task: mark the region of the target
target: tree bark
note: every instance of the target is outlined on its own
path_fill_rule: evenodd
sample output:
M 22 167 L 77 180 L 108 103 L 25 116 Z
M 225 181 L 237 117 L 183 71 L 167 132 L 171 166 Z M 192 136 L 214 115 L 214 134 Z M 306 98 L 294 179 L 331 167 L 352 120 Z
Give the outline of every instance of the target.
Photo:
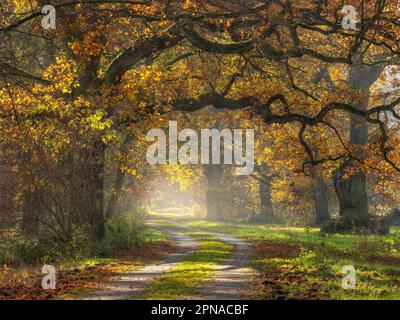
M 207 189 L 206 196 L 207 214 L 207 218 L 213 220 L 219 220 L 222 218 L 221 197 L 221 185 L 222 175 L 224 170 L 222 165 L 216 164 L 206 165 Z
M 118 202 L 121 197 L 121 192 L 125 182 L 125 173 L 121 169 L 123 162 L 122 160 L 118 162 L 116 172 L 113 189 L 112 188 L 107 208 L 105 215 L 106 219 L 109 219 L 113 217 L 116 211 Z M 121 148 L 123 152 L 126 152 L 130 145 L 133 139 L 133 134 L 127 133 L 122 144 Z
M 118 201 L 120 198 L 121 191 L 124 184 L 125 178 L 125 173 L 120 170 L 120 167 L 118 167 L 113 189 L 110 196 L 105 216 L 106 220 L 112 218 L 115 214 Z
M 315 185 L 315 199 L 316 221 L 316 225 L 321 225 L 328 221 L 330 218 L 328 203 L 328 192 L 327 187 L 324 181 L 320 177 L 316 177 L 314 181 Z
M 27 190 L 24 195 L 23 206 L 23 212 L 21 228 L 24 234 L 30 236 L 39 236 L 39 223 L 36 217 L 38 204 L 34 196 L 34 192 L 30 190 Z
M 256 165 L 255 168 L 259 173 L 261 177 L 259 187 L 259 191 L 261 210 L 261 215 L 262 219 L 266 222 L 274 222 L 276 218 L 274 215 L 274 212 L 272 200 L 272 177 L 270 173 L 270 168 L 265 162 L 260 165 Z
M 272 200 L 272 190 L 271 181 L 268 181 L 264 179 L 262 179 L 259 184 L 259 193 L 261 209 L 261 217 L 263 221 L 268 222 L 273 222 L 275 218 Z
M 276 218 L 274 215 L 274 210 L 272 200 L 272 180 L 275 175 L 271 174 L 269 166 L 265 163 L 260 164 L 255 164 L 254 168 L 258 175 L 252 175 L 252 177 L 256 179 L 259 183 L 259 188 L 260 210 L 260 217 L 263 221 L 268 222 L 275 222 Z
M 89 214 L 91 227 L 92 227 L 94 239 L 99 240 L 103 239 L 105 235 L 104 199 L 104 181 L 103 177 L 105 161 L 105 149 L 106 147 L 101 140 L 95 142 L 93 150 L 91 152 L 91 157 L 88 169 L 89 169 L 88 186 L 89 193 L 88 196 L 88 204 L 87 209 Z
M 362 227 L 368 225 L 369 219 L 367 189 L 367 178 L 364 172 L 359 171 L 346 180 L 344 177 L 346 170 L 355 165 L 350 159 L 340 168 L 336 172 L 334 176 L 334 181 L 335 189 L 340 205 L 340 215 L 347 218 L 352 222 L 354 226 Z M 349 81 L 349 85 L 352 89 L 361 91 L 363 98 L 359 103 L 357 107 L 361 110 L 367 110 L 369 99 L 369 92 L 370 88 L 378 78 L 384 67 L 373 67 L 357 64 L 353 64 L 350 70 Z M 368 141 L 368 130 L 367 121 L 363 118 L 359 116 L 350 114 L 350 144 L 358 146 L 364 146 Z M 362 157 L 362 150 L 357 156 Z
M 368 202 L 366 187 L 367 183 L 365 174 L 360 172 L 347 179 L 342 178 L 345 172 L 352 164 L 351 162 L 346 162 L 338 171 L 335 176 L 335 189 L 339 200 L 340 208 L 340 215 L 352 222 L 354 226 L 359 227 L 367 226 L 369 221 Z

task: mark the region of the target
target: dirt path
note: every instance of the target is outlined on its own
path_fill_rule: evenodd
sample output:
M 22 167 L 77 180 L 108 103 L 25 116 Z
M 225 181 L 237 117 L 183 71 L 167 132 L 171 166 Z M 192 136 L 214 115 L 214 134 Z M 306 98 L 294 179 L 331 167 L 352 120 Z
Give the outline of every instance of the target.
M 235 246 L 235 250 L 229 259 L 218 265 L 215 269 L 215 273 L 211 280 L 193 296 L 189 299 L 196 300 L 236 300 L 249 299 L 251 296 L 249 289 L 254 280 L 256 274 L 254 270 L 248 267 L 250 255 L 250 243 L 236 237 L 224 234 L 190 227 L 177 223 L 178 226 L 193 231 L 202 231 L 207 233 L 220 239 L 224 242 Z
M 183 260 L 197 248 L 197 242 L 183 233 L 166 229 L 161 229 L 168 233 L 176 239 L 177 243 L 180 248 L 179 252 L 170 255 L 163 260 L 157 263 L 146 266 L 138 270 L 135 270 L 129 273 L 122 274 L 115 279 L 104 288 L 94 293 L 84 300 L 125 300 L 130 298 L 139 291 L 143 289 L 145 286 L 150 284 L 153 279 L 167 272 Z
M 223 241 L 236 246 L 235 252 L 232 255 L 229 260 L 223 262 L 217 269 L 212 281 L 205 287 L 201 289 L 193 299 L 214 300 L 238 300 L 251 298 L 249 290 L 255 275 L 254 270 L 248 267 L 250 251 L 250 244 L 240 239 L 226 235 L 217 233 L 212 233 Z
M 181 223 L 178 219 L 173 219 L 173 223 L 178 227 L 195 232 L 205 232 L 220 239 L 224 242 L 235 246 L 234 252 L 229 259 L 216 266 L 212 278 L 189 299 L 194 300 L 237 300 L 250 298 L 250 288 L 255 276 L 255 271 L 248 267 L 250 252 L 250 244 L 244 240 L 233 236 L 201 229 L 189 227 Z M 170 255 L 162 261 L 125 274 L 121 275 L 110 283 L 104 288 L 94 293 L 85 300 L 122 300 L 129 299 L 147 286 L 151 285 L 151 281 L 169 271 L 175 266 L 182 261 L 197 248 L 197 242 L 184 233 L 164 228 L 162 230 L 168 233 L 175 238 L 180 248 L 179 252 Z M 149 223 L 152 227 L 161 229 L 149 220 Z

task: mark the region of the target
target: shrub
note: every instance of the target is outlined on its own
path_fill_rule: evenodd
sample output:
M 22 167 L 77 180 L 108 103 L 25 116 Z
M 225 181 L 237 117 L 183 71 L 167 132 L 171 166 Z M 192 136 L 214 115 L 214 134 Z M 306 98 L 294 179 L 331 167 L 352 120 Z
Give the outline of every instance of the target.
M 351 232 L 353 228 L 353 224 L 351 220 L 349 218 L 345 217 L 336 217 L 338 218 L 333 218 L 328 221 L 321 226 L 321 233 L 326 234 L 345 233 L 349 233 Z
M 107 256 L 112 255 L 115 251 L 133 248 L 141 245 L 145 242 L 144 235 L 144 227 L 142 214 L 126 214 L 119 217 L 112 218 L 106 222 L 106 234 L 104 239 L 93 247 L 95 255 Z
M 144 213 L 140 211 L 114 218 L 106 222 L 106 234 L 104 239 L 98 243 L 93 244 L 89 240 L 87 229 L 82 227 L 73 231 L 71 237 L 66 241 L 62 241 L 51 234 L 44 234 L 37 238 L 20 238 L 14 237 L 13 239 L 5 238 L 0 240 L 0 263 L 11 263 L 16 264 L 20 263 L 31 264 L 59 262 L 60 261 L 81 259 L 92 255 L 99 256 L 111 256 L 115 251 L 128 249 L 139 246 L 145 242 Z
M 342 217 L 340 216 L 336 218 L 333 218 L 321 226 L 321 233 L 326 234 L 333 234 L 337 233 L 342 234 L 348 233 L 357 234 L 374 234 L 385 235 L 389 233 L 389 226 L 386 219 L 384 217 L 372 216 L 366 226 L 356 226 L 353 222 L 349 217 Z
M 43 257 L 46 253 L 44 246 L 40 243 L 38 239 L 24 239 L 15 241 L 15 255 L 17 259 L 22 261 L 22 262 L 31 264 L 39 262 Z
M 86 233 L 82 230 L 75 230 L 72 235 L 71 239 L 67 242 L 63 242 L 51 235 L 47 234 L 37 238 L 24 238 L 14 239 L 11 241 L 4 241 L 0 242 L 0 263 L 17 263 L 34 264 L 46 262 L 53 262 L 70 259 L 78 259 L 86 256 L 90 253 Z
M 13 251 L 11 249 L 10 251 L 11 243 L 8 241 L 0 241 L 0 264 L 7 264 L 11 262 L 15 259 L 15 255 Z
M 396 225 L 400 225 L 400 210 L 397 208 L 393 208 L 387 215 L 387 221 L 389 225 L 393 225 L 394 226 Z

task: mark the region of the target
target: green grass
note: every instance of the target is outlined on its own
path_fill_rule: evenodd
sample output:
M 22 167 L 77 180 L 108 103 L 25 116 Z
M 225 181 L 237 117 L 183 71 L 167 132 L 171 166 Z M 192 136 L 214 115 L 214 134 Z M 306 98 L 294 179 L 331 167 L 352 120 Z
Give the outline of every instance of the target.
M 351 235 L 347 235 L 321 236 L 318 228 L 310 228 L 284 227 L 256 224 L 230 224 L 206 221 L 191 221 L 186 224 L 189 226 L 220 232 L 253 239 L 262 239 L 286 243 L 293 244 L 304 244 L 323 243 L 334 248 L 342 250 L 350 249 L 359 244 L 363 237 Z M 373 244 L 392 246 L 400 241 L 400 228 L 393 228 L 390 235 L 382 236 L 372 235 L 368 237 L 368 241 Z
M 56 267 L 57 273 L 57 291 L 50 294 L 41 289 L 40 282 L 43 276 L 41 272 L 43 263 L 28 264 L 24 263 L 4 265 L 0 269 L 0 290 L 18 299 L 23 296 L 27 299 L 79 299 L 88 295 L 104 283 L 108 282 L 112 276 L 133 271 L 147 264 L 153 263 L 167 254 L 166 250 L 173 248 L 174 243 L 170 241 L 170 237 L 162 231 L 147 227 L 143 227 L 141 231 L 141 236 L 144 240 L 139 246 L 128 249 L 121 255 L 117 252 L 105 257 L 95 255 L 81 256 L 75 258 L 69 257 L 59 261 L 49 262 Z
M 144 240 L 145 238 L 145 243 L 157 242 L 161 242 L 169 240 L 168 239 L 168 237 L 166 233 L 159 230 L 154 229 L 150 228 L 145 228 L 143 232 L 142 230 L 142 236 Z
M 134 299 L 154 299 L 167 300 L 188 299 L 208 280 L 212 277 L 216 266 L 231 255 L 234 247 L 224 243 L 217 238 L 205 232 L 192 232 L 164 222 L 159 222 L 159 224 L 185 233 L 198 241 L 198 248 L 182 262 L 177 265 L 170 271 L 159 277 L 150 284 L 149 288 L 134 297 Z
M 255 256 L 252 262 L 253 266 L 261 272 L 269 284 L 263 287 L 261 297 L 268 299 L 368 299 L 400 299 L 400 229 L 394 229 L 388 236 L 378 236 L 374 235 L 366 237 L 351 235 L 343 235 L 321 236 L 318 229 L 294 228 L 252 224 L 228 224 L 204 221 L 190 221 L 186 224 L 195 227 L 240 236 L 257 242 L 260 248 L 265 242 L 277 248 L 278 254 L 260 254 Z M 343 276 L 341 270 L 344 265 L 351 265 L 355 267 L 356 271 L 357 282 L 355 290 L 344 290 L 341 285 Z M 291 255 L 279 254 L 282 245 L 288 245 L 298 249 L 298 253 Z
M 110 258 L 94 257 L 78 261 L 68 261 L 61 267 L 64 269 L 84 270 L 92 267 L 103 266 L 108 269 L 110 269 L 117 274 L 120 273 L 132 272 L 147 264 L 156 261 L 150 257 L 146 260 L 141 257 L 119 258 L 114 257 Z M 156 229 L 146 227 L 141 233 L 143 238 L 145 239 L 145 244 L 154 244 L 158 242 L 165 242 L 170 240 L 169 236 L 164 232 Z M 89 295 L 95 291 L 94 288 L 83 285 L 84 286 L 79 286 L 73 290 L 57 297 L 57 299 L 63 300 L 80 299 Z M 95 273 L 92 282 L 94 283 L 98 282 L 100 283 L 105 281 L 104 277 L 100 276 L 96 278 Z

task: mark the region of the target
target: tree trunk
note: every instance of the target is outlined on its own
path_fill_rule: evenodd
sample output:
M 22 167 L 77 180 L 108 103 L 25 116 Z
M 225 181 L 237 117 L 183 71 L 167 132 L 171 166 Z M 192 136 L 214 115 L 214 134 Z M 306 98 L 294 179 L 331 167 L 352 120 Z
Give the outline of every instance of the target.
M 367 191 L 367 179 L 365 173 L 360 171 L 353 175 L 347 179 L 343 178 L 346 170 L 354 165 L 350 159 L 342 167 L 338 169 L 334 176 L 335 189 L 340 205 L 340 215 L 347 218 L 356 226 L 362 227 L 368 225 L 369 219 Z M 353 64 L 350 69 L 349 84 L 352 89 L 361 91 L 363 95 L 363 100 L 359 102 L 357 107 L 361 110 L 367 110 L 368 106 L 370 88 L 375 82 L 381 73 L 383 69 L 382 67 L 373 67 L 357 64 Z M 364 146 L 368 141 L 368 131 L 367 122 L 364 118 L 352 114 L 350 117 L 350 144 L 358 146 Z M 362 157 L 362 151 L 360 151 L 357 156 Z
M 114 185 L 112 190 L 110 196 L 107 208 L 105 215 L 106 219 L 110 219 L 115 215 L 117 208 L 117 204 L 121 197 L 121 192 L 125 182 L 125 173 L 121 169 L 122 165 L 124 164 L 123 160 L 118 162 L 116 170 L 117 170 L 114 182 Z M 123 152 L 126 152 L 132 142 L 133 136 L 129 133 L 127 133 L 122 144 L 121 148 Z
M 105 216 L 107 220 L 108 219 L 112 218 L 115 214 L 118 201 L 120 198 L 121 191 L 124 184 L 125 178 L 125 173 L 120 170 L 120 167 L 118 167 L 113 189 L 110 196 Z
M 39 223 L 37 217 L 36 218 L 38 204 L 34 196 L 34 192 L 30 190 L 27 190 L 24 195 L 23 208 L 23 212 L 22 223 L 21 228 L 24 234 L 30 236 L 39 236 Z
M 84 215 L 83 221 L 89 224 L 91 233 L 93 240 L 100 240 L 104 238 L 105 234 L 104 195 L 104 180 L 105 158 L 106 145 L 102 142 L 102 133 L 98 133 L 97 137 L 89 137 L 90 141 L 85 141 L 87 146 L 86 150 L 76 156 L 77 168 L 73 168 L 71 176 L 70 205 L 72 214 L 80 216 Z M 80 85 L 72 91 L 71 98 L 76 98 L 80 96 L 91 99 L 93 94 L 101 92 L 102 88 L 102 82 L 98 77 L 97 72 L 100 62 L 100 56 L 95 56 L 87 64 L 79 83 Z M 81 220 L 79 216 L 77 219 Z
M 272 200 L 272 180 L 275 175 L 271 174 L 269 166 L 265 163 L 259 164 L 255 164 L 254 168 L 258 175 L 252 175 L 259 183 L 259 188 L 260 210 L 260 218 L 265 222 L 276 222 L 276 218 L 274 215 L 274 210 Z
M 264 171 L 265 175 L 262 175 L 262 178 L 260 179 L 259 190 L 260 201 L 261 211 L 261 217 L 263 221 L 268 222 L 273 222 L 275 218 L 274 213 L 274 208 L 272 204 L 272 177 L 268 177 L 268 169 L 267 165 L 263 164 L 260 169 Z
M 93 150 L 91 152 L 91 157 L 88 169 L 89 174 L 88 179 L 88 205 L 87 209 L 89 214 L 93 235 L 95 240 L 100 240 L 104 238 L 105 234 L 104 200 L 104 181 L 103 177 L 104 173 L 105 157 L 105 146 L 101 140 L 95 142 Z
M 335 188 L 340 204 L 340 213 L 342 217 L 352 222 L 354 226 L 359 227 L 367 226 L 369 221 L 368 204 L 366 188 L 367 183 L 365 174 L 360 172 L 357 173 L 350 178 L 344 180 L 343 175 L 346 171 L 353 164 L 349 161 L 339 169 L 335 175 Z
M 275 218 L 274 216 L 274 212 L 272 200 L 272 190 L 271 181 L 266 180 L 262 179 L 259 184 L 259 193 L 261 209 L 261 217 L 263 221 L 268 222 L 273 222 Z
M 207 213 L 207 218 L 213 220 L 220 220 L 222 216 L 221 199 L 221 183 L 222 175 L 224 170 L 222 165 L 215 164 L 206 165 L 207 189 L 206 195 Z
M 328 221 L 330 217 L 328 203 L 328 196 L 327 187 L 322 178 L 316 177 L 314 181 L 315 185 L 315 201 L 316 219 L 316 223 L 317 225 L 321 225 Z

